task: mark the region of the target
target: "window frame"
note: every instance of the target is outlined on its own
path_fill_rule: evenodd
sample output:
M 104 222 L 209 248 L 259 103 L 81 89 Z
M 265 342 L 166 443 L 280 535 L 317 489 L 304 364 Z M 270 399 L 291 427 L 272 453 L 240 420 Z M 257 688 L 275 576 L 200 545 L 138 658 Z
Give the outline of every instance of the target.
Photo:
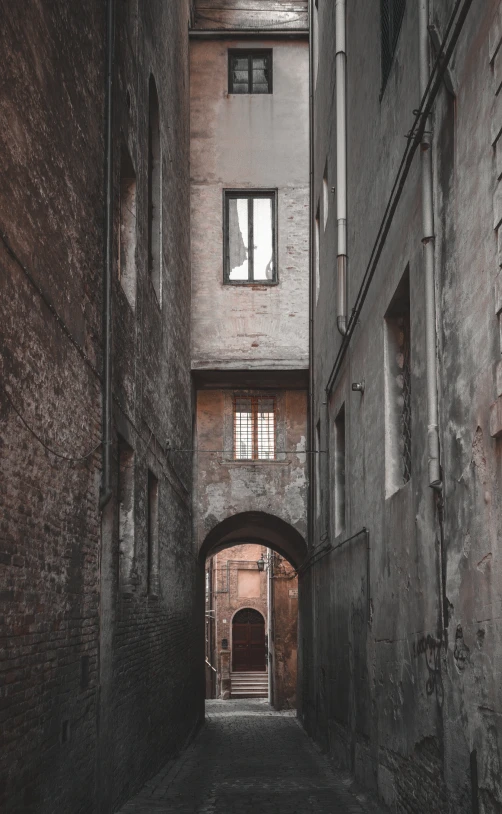
M 247 463 L 265 463 L 277 460 L 277 399 L 275 395 L 244 395 L 241 393 L 232 395 L 232 433 L 233 441 L 232 460 L 236 462 Z M 238 457 L 237 450 L 237 426 L 236 422 L 237 406 L 238 401 L 251 401 L 251 411 L 252 457 Z M 273 425 L 273 455 L 270 457 L 259 457 L 258 440 L 258 423 L 257 418 L 259 410 L 259 403 L 262 401 L 272 401 Z
M 248 188 L 244 189 L 223 189 L 223 281 L 224 285 L 246 286 L 250 285 L 255 286 L 259 285 L 268 286 L 278 285 L 279 281 L 278 256 L 278 189 L 253 189 Z M 255 199 L 253 198 L 272 199 L 272 242 L 274 277 L 270 280 L 257 280 L 250 277 L 254 269 L 253 252 L 248 259 L 248 280 L 230 280 L 230 256 L 229 201 L 239 198 Z M 252 217 L 252 205 L 248 210 L 248 246 L 252 245 L 253 228 Z
M 400 34 L 407 6 L 406 0 L 380 0 L 380 35 L 381 67 L 381 87 L 379 97 L 381 102 L 389 79 L 397 49 Z M 384 18 L 386 12 L 388 16 L 388 41 L 384 43 Z
M 237 49 L 239 48 L 228 49 L 228 95 L 245 96 L 251 95 L 260 96 L 265 96 L 273 94 L 273 49 Z M 267 61 L 267 69 L 269 77 L 268 88 L 267 93 L 255 93 L 252 89 L 252 57 L 264 57 Z M 236 93 L 233 88 L 232 65 L 232 61 L 234 57 L 248 57 L 248 91 L 245 93 Z

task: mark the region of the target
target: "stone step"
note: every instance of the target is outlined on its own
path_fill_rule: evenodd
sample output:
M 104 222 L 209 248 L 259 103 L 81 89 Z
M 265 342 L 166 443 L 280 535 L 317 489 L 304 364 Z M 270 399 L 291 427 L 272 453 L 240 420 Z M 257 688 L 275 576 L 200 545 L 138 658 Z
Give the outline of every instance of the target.
M 236 673 L 231 673 L 231 698 L 268 698 L 268 672 L 238 672 Z
M 236 672 L 231 672 L 231 677 L 240 677 L 238 676 L 247 677 L 251 676 L 254 677 L 264 677 L 268 676 L 268 671 L 238 671 Z
M 232 690 L 230 696 L 232 698 L 268 698 L 268 692 L 262 691 L 246 691 Z
M 232 676 L 231 681 L 248 682 L 267 683 L 268 679 L 268 675 L 263 678 L 259 677 L 251 677 L 253 676 L 243 678 L 236 676 Z
M 256 681 L 260 683 L 267 683 L 268 679 L 268 676 L 261 677 L 259 676 L 246 676 L 242 677 L 237 675 L 232 675 L 230 680 L 246 682 L 251 681 Z
M 255 692 L 268 694 L 268 687 L 243 687 L 235 685 L 231 687 L 231 693 L 238 692 L 244 693 L 251 692 Z

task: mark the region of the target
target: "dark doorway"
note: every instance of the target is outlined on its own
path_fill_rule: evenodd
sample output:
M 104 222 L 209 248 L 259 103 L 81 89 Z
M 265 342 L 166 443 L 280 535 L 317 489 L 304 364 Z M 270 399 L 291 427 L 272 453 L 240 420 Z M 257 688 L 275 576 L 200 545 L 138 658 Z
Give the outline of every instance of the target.
M 264 617 L 256 610 L 249 608 L 244 608 L 236 613 L 233 619 L 232 630 L 232 659 L 234 672 L 264 672 L 266 668 L 265 623 Z

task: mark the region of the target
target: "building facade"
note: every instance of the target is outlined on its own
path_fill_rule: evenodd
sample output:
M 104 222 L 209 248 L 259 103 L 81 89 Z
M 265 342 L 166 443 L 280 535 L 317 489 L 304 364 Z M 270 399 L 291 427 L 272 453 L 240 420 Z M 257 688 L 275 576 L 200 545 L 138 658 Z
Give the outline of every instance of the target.
M 275 2 L 226 4 L 213 0 L 194 4 L 194 25 L 190 33 L 192 310 L 192 372 L 196 401 L 194 448 L 194 528 L 201 564 L 213 556 L 213 564 L 228 560 L 227 546 L 248 545 L 272 549 L 298 568 L 306 554 L 308 339 L 309 178 L 308 169 L 308 3 Z M 296 656 L 296 620 L 293 633 L 284 634 L 285 669 L 284 690 L 277 685 L 277 705 L 291 705 L 296 689 L 290 676 Z M 217 630 L 215 644 L 219 660 L 222 641 L 232 639 Z
M 0 395 L 2 452 L 1 527 L 2 704 L 0 809 L 6 812 L 108 812 L 115 809 L 187 742 L 204 713 L 199 684 L 195 555 L 191 535 L 191 442 L 192 420 L 189 342 L 190 311 L 188 2 L 86 2 L 3 5 L 2 48 L 4 56 L 2 92 L 0 224 L 2 386 Z
M 280 555 L 255 544 L 241 544 L 226 549 L 210 557 L 206 563 L 205 624 L 206 656 L 206 698 L 264 697 L 268 699 L 276 709 L 296 709 L 298 602 L 298 577 L 295 569 Z
M 261 546 L 249 544 L 230 547 L 210 558 L 206 564 L 206 639 L 210 665 L 206 665 L 206 678 L 210 678 L 211 667 L 216 671 L 215 680 L 209 696 L 226 699 L 240 697 L 248 691 L 251 696 L 268 697 L 269 607 L 268 575 L 265 569 L 265 557 Z M 254 676 L 248 680 L 248 673 L 261 673 Z M 244 673 L 247 681 L 240 681 Z
M 338 763 L 349 767 L 395 811 L 494 812 L 502 810 L 501 637 L 500 615 L 502 515 L 500 501 L 501 456 L 500 233 L 500 78 L 501 8 L 499 2 L 333 2 L 312 0 L 313 185 L 312 190 L 313 253 L 311 295 L 313 326 L 311 443 L 323 452 L 311 470 L 310 542 L 318 558 L 303 579 L 303 622 L 306 632 L 302 667 L 303 723 Z

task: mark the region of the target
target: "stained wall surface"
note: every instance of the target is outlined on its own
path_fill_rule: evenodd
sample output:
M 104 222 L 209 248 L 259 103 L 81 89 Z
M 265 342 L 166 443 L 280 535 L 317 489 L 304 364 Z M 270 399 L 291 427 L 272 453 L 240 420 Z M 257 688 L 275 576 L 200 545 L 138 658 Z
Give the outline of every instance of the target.
M 308 259 L 309 243 L 308 220 L 308 49 L 306 41 L 255 39 L 250 43 L 243 39 L 191 40 L 191 172 L 192 194 L 192 369 L 305 369 L 308 365 Z M 225 189 L 254 189 L 277 190 L 278 210 L 278 285 L 233 286 L 223 284 L 223 193 Z M 273 94 L 228 94 L 228 50 L 251 48 L 273 50 Z
M 191 460 L 167 453 L 168 444 L 189 450 L 191 439 L 191 392 L 188 335 L 190 329 L 188 127 L 188 2 L 116 2 L 113 126 L 113 379 L 112 500 L 100 511 L 103 334 L 102 307 L 105 207 L 105 81 L 106 3 L 88 0 L 81 3 L 2 4 L 2 51 L 0 223 L 5 241 L 0 243 L 2 381 L 0 415 L 3 484 L 0 491 L 2 588 L 0 598 L 4 665 L 2 697 L 0 809 L 6 812 L 112 812 L 188 740 L 203 710 L 193 701 L 196 681 L 195 566 L 191 550 Z M 159 100 L 163 182 L 162 299 L 159 304 L 148 271 L 148 92 L 150 73 L 154 74 Z M 135 250 L 136 288 L 133 310 L 117 275 L 121 151 L 126 144 L 136 179 Z M 127 591 L 119 582 L 121 539 L 118 499 L 118 435 L 134 450 L 132 499 L 126 513 L 135 530 Z M 148 472 L 158 478 L 158 581 L 154 592 L 148 588 Z
M 306 392 L 301 390 L 276 392 L 276 419 L 277 449 L 276 460 L 241 461 L 233 458 L 233 390 L 200 390 L 197 394 L 197 417 L 195 443 L 196 452 L 194 458 L 195 532 L 197 544 L 200 550 L 208 533 L 226 518 L 246 512 L 261 512 L 281 519 L 304 537 L 306 532 L 306 508 L 307 490 L 305 445 L 306 437 Z
M 501 589 L 500 422 L 500 308 L 499 173 L 501 13 L 498 1 L 471 5 L 455 51 L 448 88 L 441 85 L 433 116 L 437 352 L 440 435 L 443 492 L 436 496 L 428 482 L 424 282 L 419 151 L 414 159 L 353 339 L 327 401 L 325 391 L 341 341 L 336 329 L 336 208 L 330 199 L 324 228 L 323 179 L 327 167 L 327 185 L 336 187 L 334 3 L 318 2 L 319 60 L 314 100 L 314 171 L 313 214 L 321 206 L 320 291 L 314 310 L 314 427 L 319 423 L 321 448 L 328 450 L 318 467 L 318 488 L 311 489 L 312 544 L 327 540 L 337 547 L 304 575 L 302 684 L 303 719 L 308 729 L 340 764 L 352 767 L 361 781 L 376 788 L 391 809 L 411 811 L 497 812 L 501 807 L 500 763 L 502 751 L 500 593 Z M 407 3 L 388 82 L 382 87 L 379 5 L 358 0 L 347 5 L 348 257 L 348 313 L 354 302 L 375 240 L 419 100 L 418 4 Z M 389 405 L 389 307 L 404 275 L 409 275 L 411 330 L 411 479 L 389 487 L 389 476 L 395 464 Z M 337 497 L 337 419 L 343 406 L 345 423 L 344 508 Z M 430 22 L 442 37 L 454 3 L 430 2 Z M 364 381 L 364 393 L 351 391 L 351 383 Z
M 272 562 L 271 587 L 271 644 L 270 649 L 273 678 L 271 690 L 271 703 L 277 709 L 295 709 L 297 705 L 297 666 L 298 644 L 298 579 L 292 566 L 280 556 L 274 554 Z
M 263 30 L 280 28 L 285 30 L 298 29 L 308 30 L 308 0 L 254 0 L 253 4 L 245 0 L 232 0 L 231 4 L 223 0 L 195 0 L 194 7 L 194 28 L 201 30 L 223 30 L 234 29 Z

